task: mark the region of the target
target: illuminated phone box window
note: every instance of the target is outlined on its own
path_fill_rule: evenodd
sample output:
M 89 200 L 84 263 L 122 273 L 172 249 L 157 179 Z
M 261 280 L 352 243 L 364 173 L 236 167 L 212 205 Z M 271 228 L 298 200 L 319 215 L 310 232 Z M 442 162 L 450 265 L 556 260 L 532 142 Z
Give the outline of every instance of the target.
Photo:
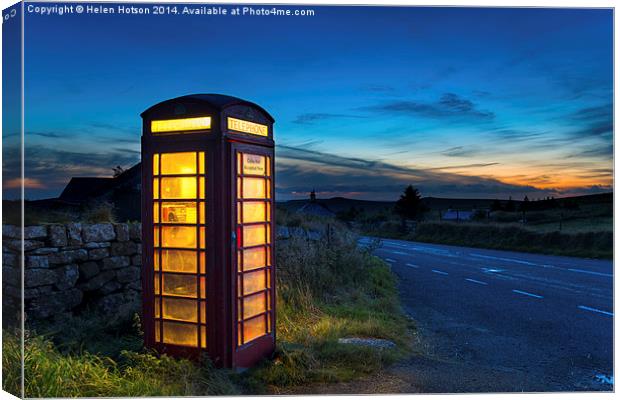
M 155 340 L 158 342 L 162 342 L 177 345 L 192 347 L 196 347 L 196 343 L 198 342 L 198 333 L 192 324 L 187 324 L 167 321 L 162 323 L 159 321 L 155 321 Z M 201 348 L 207 348 L 206 327 L 201 327 Z M 163 330 L 163 341 L 161 334 Z
M 160 258 L 162 263 L 161 270 L 165 272 L 176 272 L 193 273 L 197 271 L 199 262 L 194 251 L 184 250 L 176 250 L 165 249 L 161 250 L 156 250 L 154 261 L 155 270 L 160 270 L 159 265 Z M 200 262 L 200 272 L 204 274 L 205 252 L 201 251 L 199 256 Z
M 269 202 L 259 201 L 246 201 L 242 203 L 238 203 L 238 222 L 241 223 L 241 216 L 243 216 L 243 220 L 247 223 L 258 222 L 269 222 L 269 209 L 270 205 Z
M 206 116 L 204 117 L 188 118 L 164 120 L 155 120 L 151 122 L 151 133 L 163 133 L 178 132 L 202 130 L 206 130 L 211 128 L 211 117 Z
M 238 341 L 240 345 L 251 341 L 261 336 L 263 336 L 268 329 L 270 324 L 267 324 L 268 314 L 263 314 L 254 318 L 247 320 L 243 323 L 243 338 Z
M 195 275 L 185 274 L 161 273 L 163 274 L 155 274 L 154 284 L 155 294 L 170 296 L 178 296 L 192 298 L 198 298 L 198 294 L 199 292 L 202 298 L 206 292 L 204 285 L 205 282 L 204 277 L 200 277 L 199 282 L 202 284 L 200 288 L 197 287 L 197 281 Z
M 253 293 L 258 291 L 263 290 L 269 286 L 270 281 L 270 277 L 269 270 L 261 269 L 246 273 L 243 276 L 243 282 L 241 282 L 241 276 L 238 277 L 238 283 L 239 287 L 243 287 L 243 293 Z

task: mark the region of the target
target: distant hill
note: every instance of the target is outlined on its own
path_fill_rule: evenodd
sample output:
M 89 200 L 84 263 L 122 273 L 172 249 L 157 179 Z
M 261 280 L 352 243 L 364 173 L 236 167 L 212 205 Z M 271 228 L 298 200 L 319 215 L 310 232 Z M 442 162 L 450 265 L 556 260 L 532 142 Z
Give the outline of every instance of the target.
M 421 200 L 426 206 L 432 210 L 445 210 L 449 209 L 468 210 L 479 208 L 489 208 L 494 200 L 492 199 L 458 199 L 448 198 L 426 197 Z
M 394 207 L 395 201 L 375 201 L 351 199 L 340 197 L 325 199 L 317 199 L 317 201 L 323 204 L 336 213 L 343 211 L 347 211 L 352 207 L 366 211 L 378 211 L 382 209 L 390 209 Z M 445 210 L 449 209 L 470 210 L 476 208 L 489 208 L 495 199 L 463 199 L 449 198 L 425 197 L 421 201 L 432 210 Z M 613 203 L 613 192 L 607 193 L 571 197 L 557 198 L 558 201 L 570 201 L 579 204 Z M 278 206 L 282 207 L 290 211 L 295 211 L 308 202 L 308 200 L 305 199 L 301 200 L 293 200 L 282 202 L 277 202 Z M 515 204 L 520 204 L 523 200 L 514 200 Z M 506 202 L 506 199 L 500 199 L 501 202 Z
M 323 199 L 317 199 L 318 202 L 328 207 L 332 211 L 336 213 L 343 211 L 347 211 L 352 207 L 366 211 L 376 211 L 382 209 L 390 208 L 394 206 L 394 202 L 384 201 L 374 201 L 351 199 L 340 197 L 333 197 L 335 198 Z M 276 204 L 290 211 L 295 211 L 297 210 L 308 202 L 308 200 L 304 199 L 302 200 L 292 200 L 283 202 L 279 202 Z
M 559 200 L 565 200 L 569 199 L 579 204 L 586 204 L 609 203 L 613 203 L 613 192 L 609 192 L 607 193 L 596 194 L 588 195 L 571 197 L 558 199 Z

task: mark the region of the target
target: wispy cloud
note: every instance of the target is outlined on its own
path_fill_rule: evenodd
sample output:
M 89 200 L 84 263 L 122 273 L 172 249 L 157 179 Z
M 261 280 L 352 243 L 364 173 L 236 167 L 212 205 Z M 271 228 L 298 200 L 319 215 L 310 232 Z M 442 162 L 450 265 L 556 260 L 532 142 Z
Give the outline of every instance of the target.
M 24 135 L 26 138 L 30 136 L 35 136 L 47 138 L 52 138 L 56 139 L 61 138 L 69 138 L 75 136 L 74 134 L 70 133 L 61 133 L 49 131 L 24 131 Z M 2 136 L 6 138 L 19 136 L 22 132 L 12 132 Z
M 120 153 L 125 153 L 137 155 L 140 158 L 141 152 L 142 151 L 130 149 L 124 148 L 114 148 L 113 150 Z
M 567 156 L 569 158 L 598 158 L 611 159 L 613 156 L 613 144 L 612 143 L 608 144 L 601 144 L 597 145 L 589 146 Z
M 573 121 L 581 126 L 572 132 L 572 136 L 579 138 L 587 138 L 592 137 L 597 138 L 606 138 L 611 139 L 611 135 L 613 132 L 613 105 L 610 103 L 606 103 L 601 105 L 579 109 L 568 116 L 569 120 Z
M 603 122 L 595 123 L 591 124 L 580 129 L 575 130 L 573 133 L 574 136 L 583 138 L 584 137 L 600 137 L 610 135 L 613 133 L 613 122 Z
M 441 152 L 442 155 L 449 157 L 465 157 L 477 154 L 479 150 L 471 148 L 466 148 L 463 146 L 457 146 L 455 147 L 449 148 Z
M 47 189 L 52 196 L 59 194 L 71 177 L 80 176 L 112 176 L 112 167 L 119 165 L 125 167 L 130 167 L 136 164 L 140 159 L 139 152 L 125 149 L 115 148 L 102 151 L 82 152 L 64 150 L 48 146 L 38 145 L 29 145 L 26 150 L 25 168 L 26 184 L 26 189 Z M 20 162 L 18 148 L 8 150 L 3 161 L 3 168 L 6 177 L 12 177 L 10 183 L 19 185 L 18 179 L 20 168 Z
M 332 119 L 349 118 L 365 118 L 362 116 L 345 114 L 327 113 L 305 113 L 297 116 L 295 120 L 291 121 L 294 123 L 307 125 L 312 124 L 323 121 Z
M 72 137 L 75 135 L 68 133 L 46 132 L 31 131 L 27 131 L 26 133 L 25 131 L 25 136 L 31 136 L 29 135 L 49 138 L 67 138 Z
M 495 119 L 495 114 L 490 111 L 480 109 L 475 103 L 456 94 L 452 93 L 444 93 L 436 102 L 427 102 L 408 100 L 395 100 L 361 108 L 367 111 L 403 115 L 418 116 L 427 118 L 444 119 L 465 119 L 477 121 L 489 121 Z
M 590 107 L 582 108 L 576 111 L 569 116 L 573 120 L 580 121 L 605 120 L 609 120 L 613 113 L 613 104 L 606 104 Z
M 589 73 L 584 73 L 581 71 L 568 69 L 560 72 L 555 71 L 551 72 L 545 71 L 555 83 L 560 90 L 564 91 L 570 100 L 575 100 L 587 98 L 594 96 L 607 98 L 613 96 L 612 73 L 607 76 L 603 75 L 599 75 L 595 76 Z M 613 65 L 611 57 L 608 65 Z
M 109 136 L 95 136 L 91 138 L 96 142 L 107 144 L 119 144 L 123 143 L 127 144 L 140 145 L 140 140 L 138 135 L 135 139 L 121 137 Z
M 135 135 L 140 135 L 142 131 L 140 127 L 136 126 L 128 126 L 112 124 L 111 123 L 93 122 L 89 126 L 98 130 L 103 130 L 115 132 L 121 132 L 130 134 Z
M 529 141 L 533 139 L 537 139 L 544 136 L 550 132 L 543 131 L 532 131 L 521 129 L 509 128 L 503 127 L 499 127 L 488 131 L 492 134 L 498 138 L 503 141 L 508 140 L 512 142 L 525 141 Z
M 489 163 L 476 163 L 460 165 L 455 165 L 439 167 L 431 168 L 428 170 L 459 170 L 471 168 L 480 168 L 497 165 L 501 164 L 496 162 L 493 162 Z

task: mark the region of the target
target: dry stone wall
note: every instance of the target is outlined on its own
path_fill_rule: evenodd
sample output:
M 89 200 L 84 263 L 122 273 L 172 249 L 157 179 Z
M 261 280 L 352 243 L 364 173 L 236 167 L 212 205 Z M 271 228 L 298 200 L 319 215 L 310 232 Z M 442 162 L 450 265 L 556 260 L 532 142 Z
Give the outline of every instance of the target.
M 27 320 L 46 319 L 62 313 L 79 313 L 85 310 L 107 313 L 112 313 L 116 316 L 130 315 L 141 310 L 141 227 L 140 223 L 100 223 L 96 224 L 70 223 L 25 227 L 23 239 L 25 256 L 24 271 L 24 300 Z M 15 312 L 19 310 L 21 291 L 20 255 L 22 242 L 20 227 L 3 224 L 3 256 L 2 263 L 4 308 Z
M 67 313 L 77 314 L 89 310 L 111 314 L 117 317 L 130 316 L 141 310 L 141 225 L 137 223 L 100 223 L 96 224 L 71 223 L 30 226 L 24 227 L 24 300 L 27 320 L 36 321 Z M 5 321 L 15 320 L 14 315 L 19 312 L 21 301 L 21 273 L 20 269 L 21 233 L 19 226 L 3 225 L 3 254 L 2 263 L 3 313 L 8 316 Z M 324 233 L 289 227 L 277 227 L 277 236 L 279 240 L 297 237 L 318 241 Z

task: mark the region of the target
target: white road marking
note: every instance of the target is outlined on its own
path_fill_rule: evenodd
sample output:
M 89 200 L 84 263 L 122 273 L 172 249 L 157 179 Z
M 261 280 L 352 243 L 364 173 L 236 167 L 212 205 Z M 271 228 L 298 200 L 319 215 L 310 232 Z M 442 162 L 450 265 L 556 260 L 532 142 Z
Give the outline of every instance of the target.
M 590 271 L 579 269 L 570 269 L 570 268 L 567 270 L 574 272 L 589 274 L 603 276 L 609 277 L 613 277 L 613 274 L 602 273 L 598 272 Z
M 518 290 L 511 290 L 515 293 L 521 294 L 532 297 L 537 298 L 543 298 L 543 296 L 538 295 L 527 292 L 522 291 Z
M 484 285 L 488 285 L 488 283 L 473 279 L 469 278 L 465 278 L 465 280 L 473 283 Z
M 433 269 L 432 272 L 443 275 L 448 275 L 448 273 L 446 272 Z
M 578 308 L 584 310 L 600 313 L 606 315 L 613 316 L 615 315 L 611 312 L 600 310 L 595 308 L 587 307 L 588 306 L 579 305 Z
M 411 248 L 410 249 L 410 250 L 415 251 L 422 253 L 429 254 L 436 256 L 440 256 L 452 258 L 460 257 L 459 253 L 454 253 L 450 251 L 442 249 L 432 248 L 419 246 L 415 246 Z
M 410 246 L 406 244 L 402 244 L 388 241 L 384 241 L 384 244 L 390 246 L 394 246 L 406 248 Z
M 385 261 L 390 262 L 395 262 L 397 261 L 389 258 L 386 258 Z
M 490 256 L 474 253 L 470 253 L 470 256 L 481 258 L 497 260 L 510 262 L 528 265 L 539 266 L 541 265 L 539 264 L 538 264 L 526 261 L 516 259 L 499 257 Z
M 454 253 L 451 251 L 443 249 L 432 247 L 421 246 L 417 244 L 403 244 L 383 241 L 386 247 L 397 247 L 404 250 L 424 253 L 441 256 L 455 258 L 453 257 L 458 257 L 460 253 Z M 390 252 L 396 252 L 391 250 L 390 250 Z
M 515 263 L 546 268 L 553 269 L 558 269 L 562 270 L 563 268 L 548 264 L 539 264 L 517 259 L 489 256 L 475 253 L 471 253 L 470 256 L 487 259 L 490 259 Z M 613 277 L 613 274 L 603 273 L 574 268 L 569 268 L 565 269 L 572 272 L 589 274 L 594 275 L 610 277 Z
M 491 268 L 481 268 L 484 272 L 491 273 L 496 273 L 504 271 L 503 269 Z
M 419 268 L 419 266 L 414 264 L 408 263 L 406 265 L 413 268 Z

